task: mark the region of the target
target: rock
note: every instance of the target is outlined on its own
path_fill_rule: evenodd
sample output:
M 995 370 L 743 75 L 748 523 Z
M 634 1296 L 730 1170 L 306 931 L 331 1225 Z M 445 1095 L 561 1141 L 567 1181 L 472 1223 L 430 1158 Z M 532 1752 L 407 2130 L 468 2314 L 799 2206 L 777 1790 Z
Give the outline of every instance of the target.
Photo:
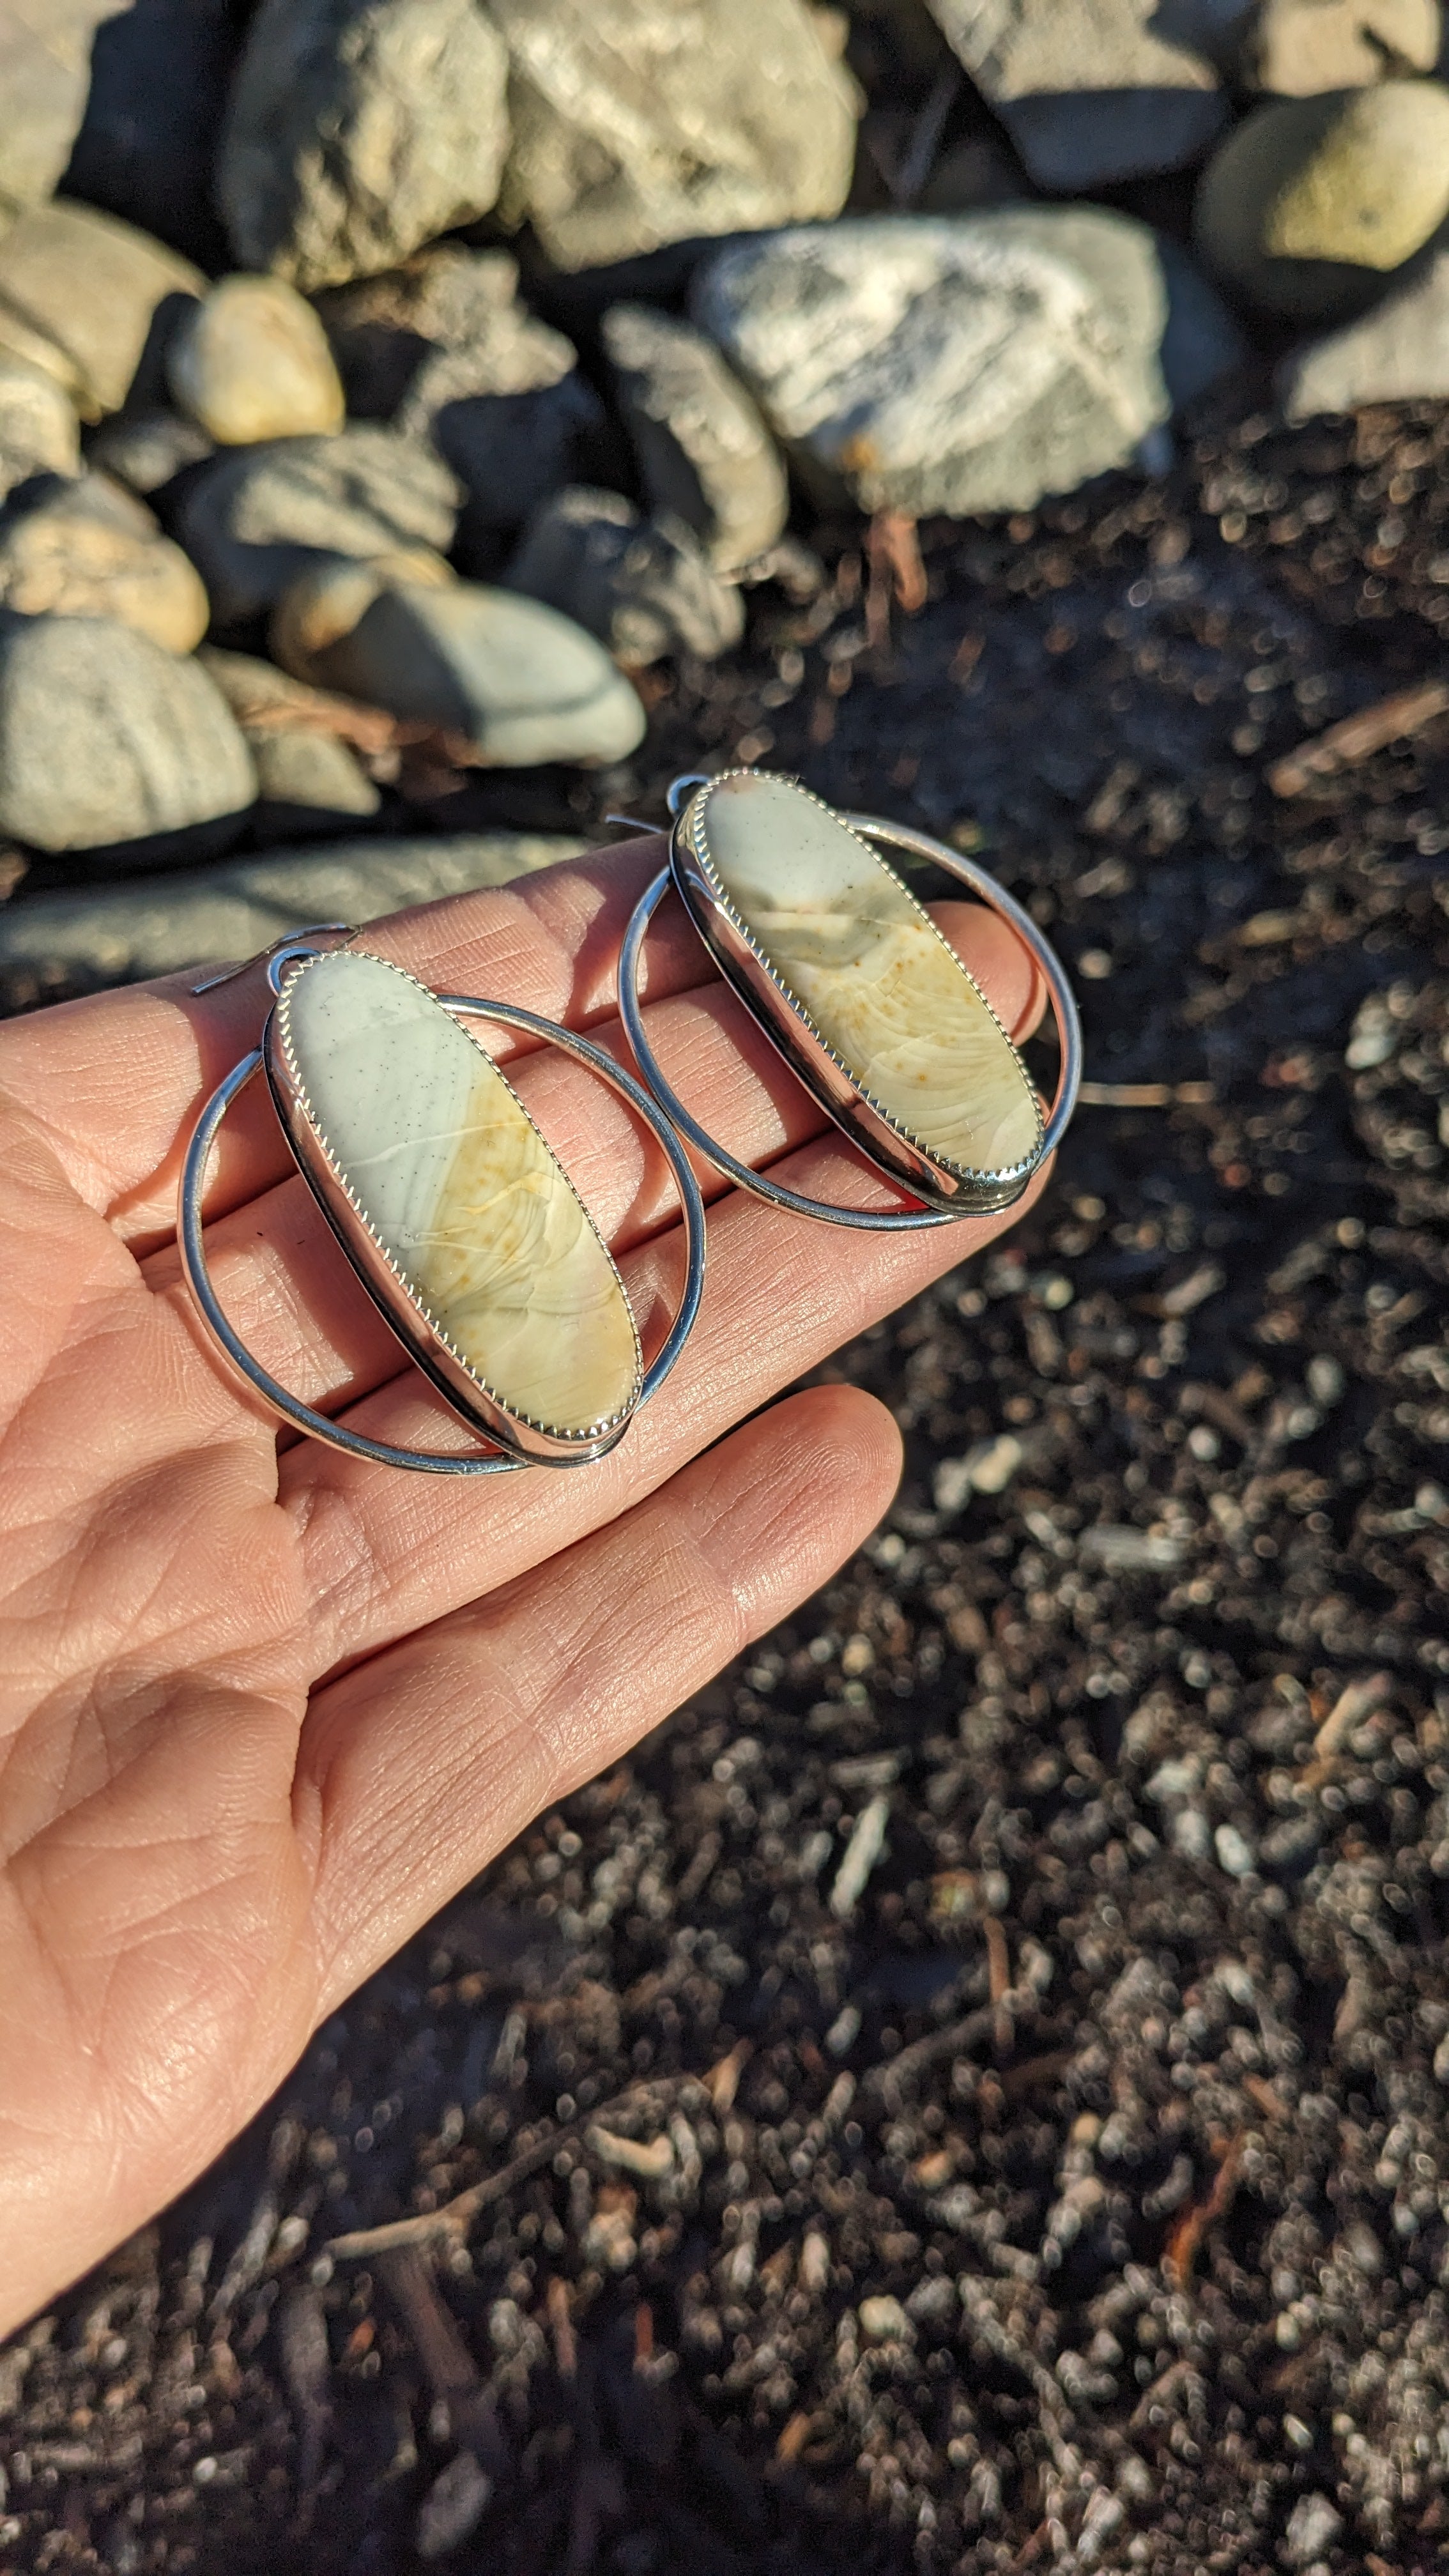
M 576 486 L 554 497 L 532 520 L 508 575 L 508 586 L 561 611 L 602 641 L 620 664 L 641 668 L 669 654 L 686 653 L 708 661 L 740 642 L 744 631 L 744 606 L 738 590 L 723 584 L 682 519 L 663 511 L 646 523 L 622 494 Z
M 767 551 L 783 533 L 790 501 L 785 470 L 757 406 L 708 340 L 684 322 L 642 305 L 620 304 L 605 314 L 601 335 L 650 503 L 690 525 L 718 570 L 734 571 Z
M 339 430 L 346 414 L 343 390 L 322 323 L 313 309 L 284 279 L 232 275 L 213 286 L 202 304 L 188 313 L 173 336 L 167 352 L 167 376 L 174 399 L 219 445 L 240 445 Z
M 830 59 L 812 14 L 799 0 L 490 0 L 490 14 L 508 42 L 514 140 L 498 208 L 506 223 L 531 222 L 549 258 L 566 271 L 597 266 L 682 240 L 836 215 L 846 199 L 855 156 L 855 91 L 841 63 Z
M 493 2483 L 472 2451 L 459 2451 L 432 2483 L 419 2508 L 415 2536 L 416 2551 L 425 2562 L 444 2557 L 472 2534 L 493 2492 Z
M 1200 253 L 1214 274 L 1262 309 L 1308 319 L 1347 319 L 1381 291 L 1382 279 L 1418 251 L 1449 213 L 1449 90 L 1437 82 L 1396 80 L 1371 88 L 1265 103 L 1250 113 L 1213 158 L 1198 187 L 1193 229 Z
M 457 487 L 447 468 L 426 448 L 378 427 L 358 424 L 332 437 L 285 440 L 222 458 L 203 472 L 185 493 L 176 515 L 177 533 L 203 574 L 219 624 L 238 622 L 270 607 L 313 559 L 336 555 L 366 560 L 424 551 L 436 558 L 450 545 L 456 519 Z
M 912 2340 L 914 2330 L 910 2319 L 899 2301 L 890 2295 L 872 2295 L 859 2302 L 858 2316 L 861 2332 L 868 2341 L 876 2342 Z
M 36 473 L 74 475 L 80 472 L 79 425 L 73 403 L 52 375 L 38 367 L 0 353 L 0 500 Z
M 1407 269 L 1403 281 L 1363 316 L 1290 352 L 1277 369 L 1276 387 L 1285 417 L 1296 424 L 1318 414 L 1344 414 L 1369 404 L 1414 400 L 1436 400 L 1449 396 L 1449 248 L 1433 247 Z
M 274 271 L 304 289 L 334 285 L 392 267 L 427 241 L 485 213 L 494 205 L 508 141 L 507 55 L 490 17 L 474 0 L 263 0 L 252 23 L 225 127 L 218 178 L 219 200 L 240 265 Z
M 61 184 L 64 192 L 123 218 L 209 266 L 224 266 L 224 242 L 211 197 L 212 160 L 236 53 L 235 12 L 226 0 L 112 0 L 114 10 L 97 29 L 89 54 L 83 116 Z
M 164 536 L 144 503 L 103 474 L 92 470 L 79 480 L 38 485 L 31 507 L 13 507 L 0 521 L 0 605 L 28 616 L 113 619 L 177 655 L 190 653 L 205 634 L 211 614 L 204 586 L 184 551 Z
M 1185 250 L 1169 234 L 1156 235 L 1157 256 L 1168 300 L 1167 318 L 1159 349 L 1159 360 L 1174 413 L 1186 407 L 1229 372 L 1248 363 L 1252 353 L 1232 314 Z
M 1343 2529 L 1343 2519 L 1328 2497 L 1315 2490 L 1300 2497 L 1290 2513 L 1280 2554 L 1287 2568 L 1306 2571 L 1334 2545 Z
M 1433 71 L 1439 60 L 1443 32 L 1439 0 L 1265 0 L 1252 13 L 1240 47 L 1240 70 L 1247 87 L 1289 96 L 1302 96 L 1374 84 L 1395 73 Z
M 91 462 L 144 498 L 163 490 L 179 473 L 206 461 L 214 454 L 214 443 L 198 423 L 166 410 L 151 410 L 135 414 L 123 414 L 104 423 L 90 444 Z
M 321 658 L 331 646 L 350 635 L 389 580 L 420 587 L 446 586 L 456 580 L 451 567 L 439 559 L 423 556 L 364 559 L 336 556 L 315 557 L 281 595 L 270 622 L 269 649 L 282 670 L 310 687 L 321 670 Z
M 1227 121 L 1227 107 L 1216 68 L 1202 40 L 1216 12 L 1199 0 L 1198 15 L 1208 22 L 1185 37 L 1177 31 L 1184 13 L 1161 9 L 1158 0 L 927 0 L 931 13 L 980 92 L 998 113 L 1032 178 L 1042 187 L 1067 192 L 1184 166 L 1199 156 Z
M 259 800 L 252 828 L 264 840 L 309 836 L 328 826 L 344 830 L 381 810 L 381 794 L 352 747 L 384 748 L 390 728 L 384 718 L 313 690 L 258 658 L 206 647 L 199 658 L 227 702 L 247 742 L 257 772 Z
M 1169 304 L 1153 235 L 1131 219 L 1092 208 L 993 208 L 955 218 L 871 217 L 735 244 L 715 256 L 696 281 L 695 314 L 756 392 L 768 421 L 818 483 L 846 487 L 864 509 L 892 506 L 917 514 L 1026 509 L 1128 459 L 1170 406 L 1158 358 Z
M 112 619 L 10 616 L 0 626 L 0 830 L 29 847 L 52 853 L 138 845 L 214 823 L 232 829 L 255 797 L 255 774 L 245 743 L 223 699 L 203 669 Z
M 206 280 L 187 260 L 127 224 L 72 201 L 58 201 L 21 217 L 0 241 L 0 349 L 40 366 L 73 396 L 84 418 L 93 422 L 131 399 L 144 400 L 146 383 L 159 369 L 166 338 L 192 299 L 205 292 Z
M 256 956 L 284 934 L 330 918 L 360 924 L 410 905 L 506 883 L 580 853 L 586 844 L 571 838 L 490 833 L 450 838 L 365 839 L 170 873 L 160 882 L 100 884 L 86 890 L 25 894 L 0 908 L 0 995 L 13 1005 L 35 997 L 37 987 L 95 989 L 221 960 Z
M 457 400 L 439 408 L 432 425 L 432 442 L 462 483 L 466 496 L 456 542 L 457 561 L 470 574 L 493 572 L 506 543 L 541 503 L 586 471 L 605 419 L 598 398 L 583 376 L 573 372 L 555 385 L 527 393 Z
M 506 591 L 462 582 L 435 589 L 373 579 L 371 599 L 358 584 L 352 626 L 306 656 L 302 668 L 289 652 L 284 619 L 273 633 L 273 650 L 303 677 L 389 711 L 398 718 L 440 728 L 465 743 L 477 765 L 515 767 L 550 761 L 595 764 L 623 759 L 642 739 L 646 719 L 638 696 L 593 637 L 549 607 Z
M 126 0 L 0 0 L 0 207 L 11 212 L 39 205 L 51 196 L 67 167 L 86 107 L 93 47 L 98 28 L 126 6 Z

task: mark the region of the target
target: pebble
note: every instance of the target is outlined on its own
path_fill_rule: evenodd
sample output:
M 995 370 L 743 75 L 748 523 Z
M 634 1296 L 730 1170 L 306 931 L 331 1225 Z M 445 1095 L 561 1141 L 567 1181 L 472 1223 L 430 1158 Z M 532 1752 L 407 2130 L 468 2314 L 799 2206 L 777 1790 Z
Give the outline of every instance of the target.
M 337 616 L 330 640 L 323 642 L 314 629 L 305 654 L 288 647 L 300 624 L 294 610 L 274 628 L 273 649 L 298 675 L 389 711 L 400 719 L 435 726 L 467 743 L 477 765 L 517 767 L 552 761 L 598 764 L 623 759 L 641 741 L 647 720 L 639 697 L 592 635 L 552 609 L 506 590 L 459 582 L 429 588 L 375 576 L 353 583 L 345 617 Z
M 39 471 L 72 476 L 80 471 L 79 424 L 73 403 L 51 373 L 0 351 L 0 499 Z
M 236 623 L 271 607 L 311 560 L 336 554 L 365 560 L 424 550 L 439 557 L 450 544 L 456 521 L 458 489 L 446 466 L 425 447 L 377 426 L 355 425 L 336 435 L 276 442 L 221 458 L 190 484 L 175 515 L 178 535 L 203 574 L 219 624 Z
M 1403 280 L 1364 315 L 1289 352 L 1279 365 L 1274 383 L 1286 419 L 1295 424 L 1320 414 L 1347 414 L 1367 405 L 1410 400 L 1437 400 L 1449 396 L 1449 250 L 1435 247 L 1408 268 Z
M 0 349 L 43 367 L 72 395 L 84 419 L 95 421 L 146 394 L 141 360 L 158 362 L 168 323 L 205 291 L 206 279 L 188 260 L 128 224 L 77 203 L 60 200 L 22 216 L 0 239 Z
M 1031 509 L 1046 493 L 1070 491 L 1095 474 L 1125 463 L 1170 407 L 1158 357 L 1169 303 L 1153 234 L 1129 218 L 1098 210 L 1003 207 L 953 218 L 871 217 L 734 244 L 708 263 L 696 285 L 696 316 L 755 390 L 768 421 L 818 483 L 843 484 L 862 508 L 896 507 L 915 514 Z
M 1379 83 L 1393 69 L 1432 73 L 1439 61 L 1443 32 L 1440 0 L 1264 0 L 1250 15 L 1239 49 L 1240 74 L 1249 88 L 1288 96 L 1310 95 Z
M 493 2483 L 472 2451 L 459 2451 L 430 2485 L 419 2509 L 415 2537 L 416 2552 L 426 2562 L 448 2555 L 472 2534 L 491 2498 Z
M 855 1822 L 830 1894 L 830 1909 L 839 1922 L 847 1920 L 853 1913 L 873 1870 L 884 1853 L 890 1812 L 890 1794 L 882 1792 L 872 1797 Z
M 1253 109 L 1215 155 L 1199 183 L 1194 210 L 1194 240 L 1208 267 L 1228 286 L 1265 311 L 1306 320 L 1348 319 L 1381 292 L 1384 278 L 1419 250 L 1449 213 L 1449 89 L 1436 82 L 1397 79 L 1320 98 L 1276 99 Z
M 757 405 L 709 339 L 685 322 L 647 306 L 621 303 L 604 314 L 601 337 L 648 498 L 654 509 L 667 510 L 694 530 L 717 570 L 734 572 L 765 554 L 783 534 L 790 498 L 785 468 Z
M 1251 1875 L 1257 1867 L 1258 1855 L 1254 1844 L 1231 1822 L 1217 1826 L 1214 1836 L 1214 1846 L 1219 1867 L 1230 1876 L 1241 1879 Z
M 184 551 L 164 536 L 144 503 L 104 474 L 92 470 L 78 480 L 38 483 L 32 507 L 13 506 L 0 523 L 0 605 L 25 615 L 113 619 L 174 653 L 189 654 L 205 634 L 211 614 L 201 579 Z
M 343 390 L 323 326 L 314 308 L 283 279 L 243 275 L 223 278 L 182 322 L 167 348 L 167 375 L 174 401 L 219 445 L 245 445 L 278 438 L 330 433 L 341 428 L 346 411 Z
M 1314 2491 L 1300 2497 L 1290 2512 L 1280 2554 L 1287 2567 L 1294 2570 L 1306 2570 L 1334 2545 L 1343 2529 L 1343 2518 L 1324 2494 Z
M 739 590 L 722 583 L 685 522 L 663 511 L 646 522 L 627 499 L 612 491 L 575 487 L 556 496 L 532 519 L 508 575 L 508 586 L 561 611 L 598 638 L 622 665 L 641 668 L 674 653 L 710 660 L 737 644 L 744 634 L 744 606 Z
M 322 293 L 316 300 L 344 380 L 351 416 L 395 422 L 406 403 L 411 427 L 430 423 L 443 402 L 469 395 L 516 394 L 553 386 L 574 370 L 577 352 L 563 334 L 537 319 L 517 296 L 518 264 L 507 252 L 473 251 L 449 241 L 426 250 L 398 269 Z
M 0 0 L 0 203 L 10 212 L 41 204 L 51 196 L 65 172 L 85 115 L 97 29 L 115 11 L 116 0 L 25 0 Z
M 214 959 L 245 958 L 261 952 L 286 933 L 328 918 L 363 923 L 409 906 L 506 883 L 578 854 L 585 844 L 563 836 L 490 833 L 340 842 L 169 873 L 158 883 L 121 883 L 19 896 L 0 909 L 0 988 L 14 998 L 24 985 L 46 977 L 89 989 L 182 970 Z
M 63 182 L 65 192 L 127 220 L 177 247 L 209 268 L 224 265 L 224 243 L 212 199 L 212 161 L 236 54 L 236 11 L 229 0 L 103 0 L 93 14 L 105 17 L 89 50 L 83 115 Z M 48 14 L 56 0 L 43 0 Z
M 262 0 L 251 25 L 224 130 L 218 176 L 219 201 L 239 265 L 277 273 L 306 291 L 389 269 L 424 243 L 489 211 L 496 199 L 508 138 L 507 57 L 493 18 L 471 0 L 371 0 L 367 7 L 337 5 L 339 0 Z
M 0 830 L 26 846 L 51 853 L 132 847 L 124 855 L 140 864 L 156 864 L 157 842 L 210 825 L 202 840 L 232 838 L 255 794 L 255 772 L 245 743 L 218 689 L 194 659 L 179 657 L 116 620 L 91 617 L 9 617 L 0 624 Z
M 835 216 L 845 202 L 854 166 L 856 92 L 842 64 L 830 56 L 813 12 L 799 0 L 490 0 L 490 14 L 508 42 L 514 140 L 498 208 L 506 224 L 530 223 L 549 258 L 563 270 L 589 269 L 693 238 Z
M 263 840 L 304 836 L 329 826 L 343 830 L 378 813 L 382 803 L 380 792 L 351 747 L 358 734 L 381 733 L 382 719 L 316 692 L 259 658 L 203 647 L 201 662 L 225 698 L 248 743 L 258 778 L 258 806 L 252 829 Z
M 914 2331 L 911 2321 L 899 2300 L 889 2295 L 872 2295 L 861 2301 L 857 2312 L 862 2333 L 867 2340 L 875 2342 L 894 2340 L 907 2341 L 913 2339 Z
M 1186 13 L 1166 10 L 1155 0 L 928 0 L 931 13 L 983 97 L 997 111 L 1033 180 L 1046 189 L 1068 193 L 1194 162 L 1228 119 L 1217 67 L 1201 43 L 1172 25 Z M 1197 12 L 1210 26 L 1213 10 Z
M 213 442 L 197 423 L 168 410 L 156 409 L 120 415 L 104 423 L 90 443 L 90 461 L 143 498 L 161 491 L 183 470 L 206 461 L 215 454 Z

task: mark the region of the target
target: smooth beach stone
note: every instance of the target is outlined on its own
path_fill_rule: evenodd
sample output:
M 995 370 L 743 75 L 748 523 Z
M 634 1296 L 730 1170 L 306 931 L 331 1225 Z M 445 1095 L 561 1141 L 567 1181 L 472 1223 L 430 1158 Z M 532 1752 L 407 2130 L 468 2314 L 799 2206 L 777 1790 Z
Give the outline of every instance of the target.
M 174 399 L 218 444 L 239 446 L 286 437 L 329 433 L 342 428 L 345 409 L 343 389 L 322 322 L 310 304 L 282 279 L 238 274 L 217 281 L 203 302 L 184 317 L 167 350 L 167 376 Z
M 140 405 L 160 389 L 150 383 L 169 332 L 207 288 L 204 275 L 180 255 L 125 222 L 73 201 L 57 200 L 22 216 L 0 239 L 0 347 L 46 370 L 73 396 L 83 417 L 92 423 L 130 403 Z
M 1251 110 L 1215 154 L 1199 183 L 1192 218 L 1197 251 L 1222 283 L 1263 310 L 1306 320 L 1347 320 L 1377 298 L 1387 277 L 1420 250 L 1449 215 L 1449 86 L 1430 80 L 1389 79 L 1378 85 L 1305 98 L 1275 98 Z
M 1010 1043 L 967 971 L 892 870 L 825 806 L 787 780 L 738 772 L 719 781 L 704 795 L 702 838 L 727 899 L 782 983 L 862 1090 L 908 1136 L 957 1172 L 995 1174 L 1019 1168 L 1036 1154 L 1042 1129 L 1037 1103 Z
M 206 632 L 210 614 L 206 591 L 187 554 L 163 534 L 144 502 L 105 474 L 91 471 L 76 479 L 39 482 L 15 497 L 0 526 L 0 604 L 30 617 L 112 618 L 178 655 L 190 654 Z
M 579 1437 L 616 1422 L 637 1398 L 642 1364 L 632 1314 L 611 1257 L 564 1171 L 490 1057 L 426 990 L 401 970 L 364 954 L 338 952 L 310 963 L 288 983 L 277 1023 L 285 1059 L 332 1165 L 410 1294 L 485 1391 L 537 1428 Z

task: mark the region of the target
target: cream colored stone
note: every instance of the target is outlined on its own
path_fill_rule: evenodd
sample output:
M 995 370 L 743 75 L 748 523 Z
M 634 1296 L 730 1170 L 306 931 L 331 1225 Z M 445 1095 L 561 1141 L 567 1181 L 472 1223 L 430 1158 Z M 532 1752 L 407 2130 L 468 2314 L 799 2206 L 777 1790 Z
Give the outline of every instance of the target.
M 279 1019 L 284 1048 L 330 1159 L 415 1299 L 486 1390 L 538 1427 L 578 1436 L 616 1419 L 638 1396 L 640 1355 L 632 1314 L 610 1255 L 562 1168 L 485 1050 L 406 973 L 364 953 L 339 952 L 307 964 L 286 986 Z
M 276 438 L 333 432 L 341 428 L 346 410 L 343 389 L 322 323 L 311 305 L 282 278 L 237 274 L 220 280 L 181 324 L 167 351 L 167 375 L 174 400 L 221 445 L 246 445 Z
M 996 1173 L 1016 1169 L 1033 1157 L 1040 1139 L 1039 1109 L 1012 1047 L 959 960 L 891 869 L 823 805 L 787 780 L 739 772 L 716 783 L 703 798 L 703 828 L 707 851 L 730 903 L 789 992 L 865 1093 L 911 1138 L 957 1172 Z
M 63 484 L 30 511 L 16 514 L 0 538 L 0 604 L 23 614 L 113 618 L 175 654 L 190 654 L 206 632 L 210 615 L 206 591 L 196 570 L 181 548 L 164 536 L 145 505 L 104 476 L 92 473 L 73 483 Z

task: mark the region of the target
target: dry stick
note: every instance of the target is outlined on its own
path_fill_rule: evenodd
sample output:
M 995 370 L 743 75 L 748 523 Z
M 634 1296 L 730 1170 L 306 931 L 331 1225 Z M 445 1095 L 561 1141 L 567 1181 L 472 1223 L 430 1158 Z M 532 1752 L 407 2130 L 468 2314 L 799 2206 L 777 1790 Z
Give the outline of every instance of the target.
M 1247 2135 L 1241 2130 L 1226 2146 L 1207 2199 L 1190 2207 L 1173 2227 L 1162 2255 L 1162 2269 L 1171 2287 L 1184 2290 L 1190 2278 L 1200 2245 L 1209 2227 L 1226 2212 L 1233 2199 Z
M 1330 779 L 1345 768 L 1359 764 L 1390 742 L 1411 738 L 1449 708 L 1449 681 L 1430 681 L 1395 694 L 1333 726 L 1276 763 L 1268 772 L 1268 784 L 1279 798 L 1293 798 L 1318 781 Z
M 1207 1106 L 1215 1100 L 1215 1086 L 1209 1082 L 1113 1084 L 1083 1080 L 1077 1097 L 1080 1105 L 1122 1108 L 1152 1108 L 1174 1106 Z
M 441 2208 L 333 2238 L 325 2249 L 336 2260 L 366 2259 L 400 2249 L 442 2241 L 463 2242 L 475 2218 L 484 2209 L 547 2165 L 566 2144 L 582 2142 L 585 2130 L 648 2100 L 667 2096 L 678 2087 L 700 2080 L 692 2075 L 641 2082 L 610 2098 L 604 2105 L 550 2131 L 500 2169 L 456 2195 Z

